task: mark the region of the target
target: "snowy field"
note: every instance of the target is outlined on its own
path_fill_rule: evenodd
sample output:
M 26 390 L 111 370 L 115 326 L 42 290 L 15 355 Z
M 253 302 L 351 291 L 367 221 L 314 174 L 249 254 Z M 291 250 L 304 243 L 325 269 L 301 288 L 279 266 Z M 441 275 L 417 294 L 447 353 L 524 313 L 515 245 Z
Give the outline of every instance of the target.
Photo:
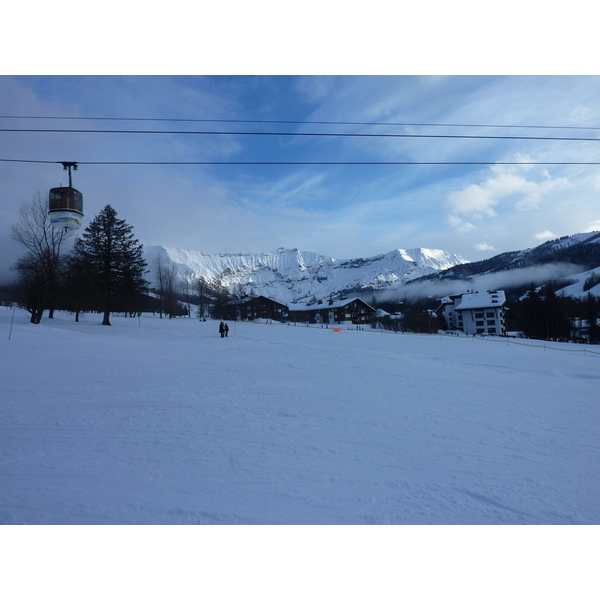
M 27 313 L 17 311 L 10 331 L 12 311 L 0 308 L 0 429 L 0 524 L 600 524 L 600 347 L 548 344 L 548 349 L 490 340 L 299 327 L 275 324 L 231 323 L 230 338 L 220 339 L 215 321 L 112 317 L 113 327 L 100 326 L 100 315 L 85 315 L 79 324 L 67 313 L 30 326 Z
M 600 524 L 599 427 L 600 348 L 526 341 L 527 346 L 505 341 L 242 323 L 231 324 L 230 338 L 220 339 L 215 321 L 112 318 L 113 327 L 101 327 L 99 315 L 86 315 L 80 324 L 64 313 L 30 326 L 27 313 L 17 311 L 11 328 L 12 310 L 0 307 L 0 524 L 0 560 L 4 567 L 3 598 L 45 597 L 51 589 L 65 598 L 235 598 L 256 595 L 263 598 L 439 598 L 451 594 L 466 598 L 596 598 L 597 527 L 202 527 L 7 527 L 11 524 L 316 524 L 466 524 Z

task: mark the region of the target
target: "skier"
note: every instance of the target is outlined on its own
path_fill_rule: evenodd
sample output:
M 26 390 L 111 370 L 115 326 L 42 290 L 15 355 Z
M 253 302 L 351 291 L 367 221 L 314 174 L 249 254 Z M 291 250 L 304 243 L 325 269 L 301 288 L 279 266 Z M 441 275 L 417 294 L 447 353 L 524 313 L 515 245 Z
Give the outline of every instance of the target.
M 225 327 L 223 322 L 221 320 L 219 327 L 219 332 L 222 338 L 225 336 Z
M 229 329 L 228 324 L 225 323 L 224 327 L 224 331 L 225 337 L 229 337 L 228 336 Z

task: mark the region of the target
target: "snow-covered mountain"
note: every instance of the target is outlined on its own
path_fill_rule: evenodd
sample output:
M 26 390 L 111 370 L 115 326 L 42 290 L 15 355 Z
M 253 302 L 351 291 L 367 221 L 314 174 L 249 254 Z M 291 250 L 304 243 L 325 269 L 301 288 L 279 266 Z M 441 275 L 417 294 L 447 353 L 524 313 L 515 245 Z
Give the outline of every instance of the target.
M 174 266 L 179 277 L 183 280 L 193 280 L 201 277 L 210 282 L 218 282 L 232 292 L 242 291 L 256 295 L 264 295 L 284 303 L 309 301 L 313 298 L 323 299 L 343 293 L 396 288 L 411 280 L 469 262 L 462 257 L 438 250 L 420 248 L 407 250 L 399 249 L 372 257 L 341 260 L 306 251 L 280 248 L 275 251 L 255 254 L 209 253 L 159 246 L 152 246 L 145 249 L 145 257 L 151 271 L 148 276 L 151 282 L 155 282 L 154 266 L 159 259 L 166 265 Z
M 516 288 L 534 283 L 537 288 L 551 282 L 558 294 L 581 299 L 586 297 L 589 290 L 594 295 L 600 295 L 600 232 L 596 231 L 566 236 L 546 242 L 536 247 L 523 250 L 506 252 L 481 261 L 460 264 L 443 271 L 438 271 L 419 280 L 413 281 L 402 289 L 403 294 L 439 297 L 453 293 L 464 293 L 467 289 Z

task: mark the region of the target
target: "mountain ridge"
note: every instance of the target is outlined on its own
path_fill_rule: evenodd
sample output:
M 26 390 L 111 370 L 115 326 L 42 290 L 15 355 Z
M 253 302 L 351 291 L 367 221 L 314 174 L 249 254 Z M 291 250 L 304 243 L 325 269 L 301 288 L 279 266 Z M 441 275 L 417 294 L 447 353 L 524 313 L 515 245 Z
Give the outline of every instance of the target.
M 154 284 L 153 266 L 158 258 L 174 266 L 180 279 L 190 281 L 201 277 L 208 282 L 218 282 L 231 292 L 250 293 L 268 296 L 283 303 L 308 301 L 314 298 L 323 299 L 350 291 L 373 289 L 387 289 L 414 279 L 467 261 L 462 257 L 440 250 L 420 248 L 410 249 L 397 249 L 368 258 L 338 259 L 312 252 L 281 248 L 271 252 L 253 253 L 208 253 L 162 246 L 147 247 L 144 254 L 151 269 L 150 278 Z
M 431 297 L 435 294 L 439 297 L 452 293 L 464 293 L 467 289 L 516 288 L 533 285 L 538 288 L 550 283 L 559 294 L 582 298 L 590 291 L 595 295 L 600 296 L 600 286 L 591 285 L 596 278 L 600 277 L 600 231 L 579 233 L 550 240 L 532 248 L 502 253 L 481 261 L 476 261 L 454 266 L 448 269 L 413 280 L 403 289 L 403 293 L 409 296 Z
M 208 284 L 224 286 L 233 295 L 264 295 L 283 303 L 299 303 L 333 298 L 353 294 L 365 296 L 375 294 L 399 298 L 404 295 L 439 298 L 451 293 L 463 293 L 469 289 L 492 289 L 526 284 L 535 281 L 538 286 L 554 280 L 570 295 L 580 296 L 590 290 L 589 279 L 600 275 L 600 231 L 560 237 L 529 249 L 505 252 L 481 261 L 471 262 L 458 255 L 441 250 L 424 248 L 398 249 L 366 258 L 339 259 L 313 252 L 282 248 L 270 252 L 252 253 L 208 253 L 158 245 L 145 248 L 145 256 L 149 266 L 151 283 L 156 283 L 153 266 L 158 259 L 173 267 L 179 279 L 191 282 L 202 277 Z M 600 286 L 591 286 L 592 293 L 600 296 Z

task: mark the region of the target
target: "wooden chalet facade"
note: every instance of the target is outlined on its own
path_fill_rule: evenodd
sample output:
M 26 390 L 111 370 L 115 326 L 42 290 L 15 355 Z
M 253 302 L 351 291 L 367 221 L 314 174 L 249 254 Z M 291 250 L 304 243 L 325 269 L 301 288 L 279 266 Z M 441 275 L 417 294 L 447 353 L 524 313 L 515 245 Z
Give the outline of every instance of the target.
M 290 322 L 315 324 L 323 324 L 364 325 L 369 323 L 375 315 L 376 310 L 365 302 L 358 298 L 351 298 L 334 302 L 320 303 L 309 305 L 305 305 L 293 304 L 288 306 L 289 316 L 288 318 Z
M 280 321 L 286 320 L 288 313 L 288 309 L 286 305 L 262 295 L 242 300 L 229 302 L 224 305 L 224 319 L 233 321 L 240 320 L 244 321 L 247 320 L 264 319 Z
M 263 319 L 283 322 L 317 324 L 367 325 L 376 315 L 376 310 L 359 298 L 354 298 L 330 302 L 320 302 L 312 305 L 294 304 L 287 305 L 262 295 L 242 300 L 230 301 L 223 306 L 223 319 L 233 321 L 252 321 L 256 319 Z

